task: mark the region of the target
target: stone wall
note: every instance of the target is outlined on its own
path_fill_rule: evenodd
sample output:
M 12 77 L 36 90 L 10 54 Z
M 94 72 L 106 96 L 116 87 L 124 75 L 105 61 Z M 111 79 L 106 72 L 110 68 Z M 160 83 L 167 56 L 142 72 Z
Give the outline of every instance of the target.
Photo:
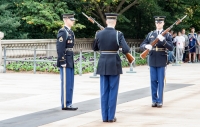
M 29 57 L 33 57 L 34 53 L 34 49 L 35 47 L 37 56 L 52 56 L 56 57 L 57 56 L 56 51 L 56 40 L 54 39 L 24 39 L 22 40 L 1 40 L 2 52 L 2 56 L 4 56 L 4 50 L 6 47 L 6 57 L 11 58 L 20 58 Z M 74 49 L 75 52 L 79 52 L 80 49 L 85 50 L 92 50 L 92 46 L 94 39 L 90 38 L 80 38 L 75 40 L 75 44 Z M 143 40 L 131 39 L 126 39 L 127 42 L 130 47 L 135 46 L 135 47 L 139 47 L 139 46 L 142 41 Z

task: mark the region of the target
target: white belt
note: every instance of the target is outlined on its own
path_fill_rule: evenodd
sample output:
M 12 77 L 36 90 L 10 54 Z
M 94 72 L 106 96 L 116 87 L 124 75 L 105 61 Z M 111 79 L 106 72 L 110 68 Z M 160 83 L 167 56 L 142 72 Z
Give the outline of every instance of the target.
M 66 51 L 73 51 L 73 48 L 66 48 Z
M 101 51 L 101 54 L 118 54 L 118 52 L 116 51 Z

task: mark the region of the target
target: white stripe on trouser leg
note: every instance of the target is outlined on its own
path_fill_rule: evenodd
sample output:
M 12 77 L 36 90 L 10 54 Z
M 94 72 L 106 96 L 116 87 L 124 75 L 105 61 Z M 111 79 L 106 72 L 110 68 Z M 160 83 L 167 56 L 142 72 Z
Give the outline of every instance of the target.
M 165 70 L 164 75 L 165 73 L 164 78 L 164 83 L 163 90 L 162 103 L 164 102 L 164 90 L 166 83 L 166 66 L 165 68 L 164 72 Z
M 63 72 L 63 79 L 64 83 L 63 85 L 63 89 L 64 95 L 63 93 L 64 99 L 64 108 L 66 108 L 66 68 L 64 66 L 63 70 L 64 74 Z

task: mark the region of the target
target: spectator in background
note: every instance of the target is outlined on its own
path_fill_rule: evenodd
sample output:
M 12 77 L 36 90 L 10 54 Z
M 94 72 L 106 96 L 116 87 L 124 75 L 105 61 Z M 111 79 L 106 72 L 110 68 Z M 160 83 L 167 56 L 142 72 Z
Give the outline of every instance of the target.
M 173 43 L 174 42 L 174 38 L 177 36 L 177 32 L 173 32 L 172 39 Z M 174 47 L 176 44 L 177 43 L 174 43 Z
M 186 55 L 188 51 L 187 51 L 189 47 L 188 48 L 189 42 L 188 36 L 185 34 L 185 29 L 182 29 L 182 35 L 185 39 L 185 47 L 183 55 L 183 62 L 185 62 Z
M 177 32 L 174 32 L 172 36 L 172 41 L 174 46 L 173 49 L 173 58 L 175 63 L 176 57 L 175 58 L 176 51 L 176 43 L 174 43 L 174 40 L 177 35 Z
M 191 29 L 191 33 L 188 34 L 189 42 L 189 50 L 190 48 L 189 55 L 189 59 L 188 63 L 191 63 L 191 53 L 193 56 L 193 62 L 195 62 L 196 53 L 196 49 L 195 46 L 197 42 L 197 34 L 193 32 L 195 32 L 195 28 L 193 26 Z
M 182 35 L 180 31 L 178 33 L 178 37 L 177 35 L 174 39 L 175 44 L 176 42 L 176 46 L 177 50 L 176 48 L 177 52 L 176 53 L 177 57 L 177 61 L 181 63 L 182 63 L 183 53 L 185 45 L 185 39 Z
M 173 52 L 174 48 L 172 51 L 168 51 L 168 59 L 169 63 L 171 63 L 175 61 L 174 54 L 174 50 Z M 170 30 L 169 33 L 172 37 L 174 32 L 173 30 Z M 172 40 L 172 42 L 173 42 L 173 41 Z
M 200 62 L 200 31 L 198 31 L 197 43 L 196 48 L 196 54 L 198 55 L 197 60 L 197 62 Z
M 169 32 L 171 36 L 173 35 L 174 31 L 172 30 L 169 31 Z

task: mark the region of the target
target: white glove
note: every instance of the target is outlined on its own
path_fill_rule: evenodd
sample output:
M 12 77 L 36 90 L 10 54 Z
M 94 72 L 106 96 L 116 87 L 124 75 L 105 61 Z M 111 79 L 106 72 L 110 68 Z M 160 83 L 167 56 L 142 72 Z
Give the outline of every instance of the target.
M 146 47 L 144 48 L 151 50 L 152 49 L 152 45 L 148 44 L 144 46 Z
M 61 65 L 64 69 L 66 66 L 66 64 Z
M 156 37 L 161 41 L 162 41 L 166 38 L 160 34 Z

